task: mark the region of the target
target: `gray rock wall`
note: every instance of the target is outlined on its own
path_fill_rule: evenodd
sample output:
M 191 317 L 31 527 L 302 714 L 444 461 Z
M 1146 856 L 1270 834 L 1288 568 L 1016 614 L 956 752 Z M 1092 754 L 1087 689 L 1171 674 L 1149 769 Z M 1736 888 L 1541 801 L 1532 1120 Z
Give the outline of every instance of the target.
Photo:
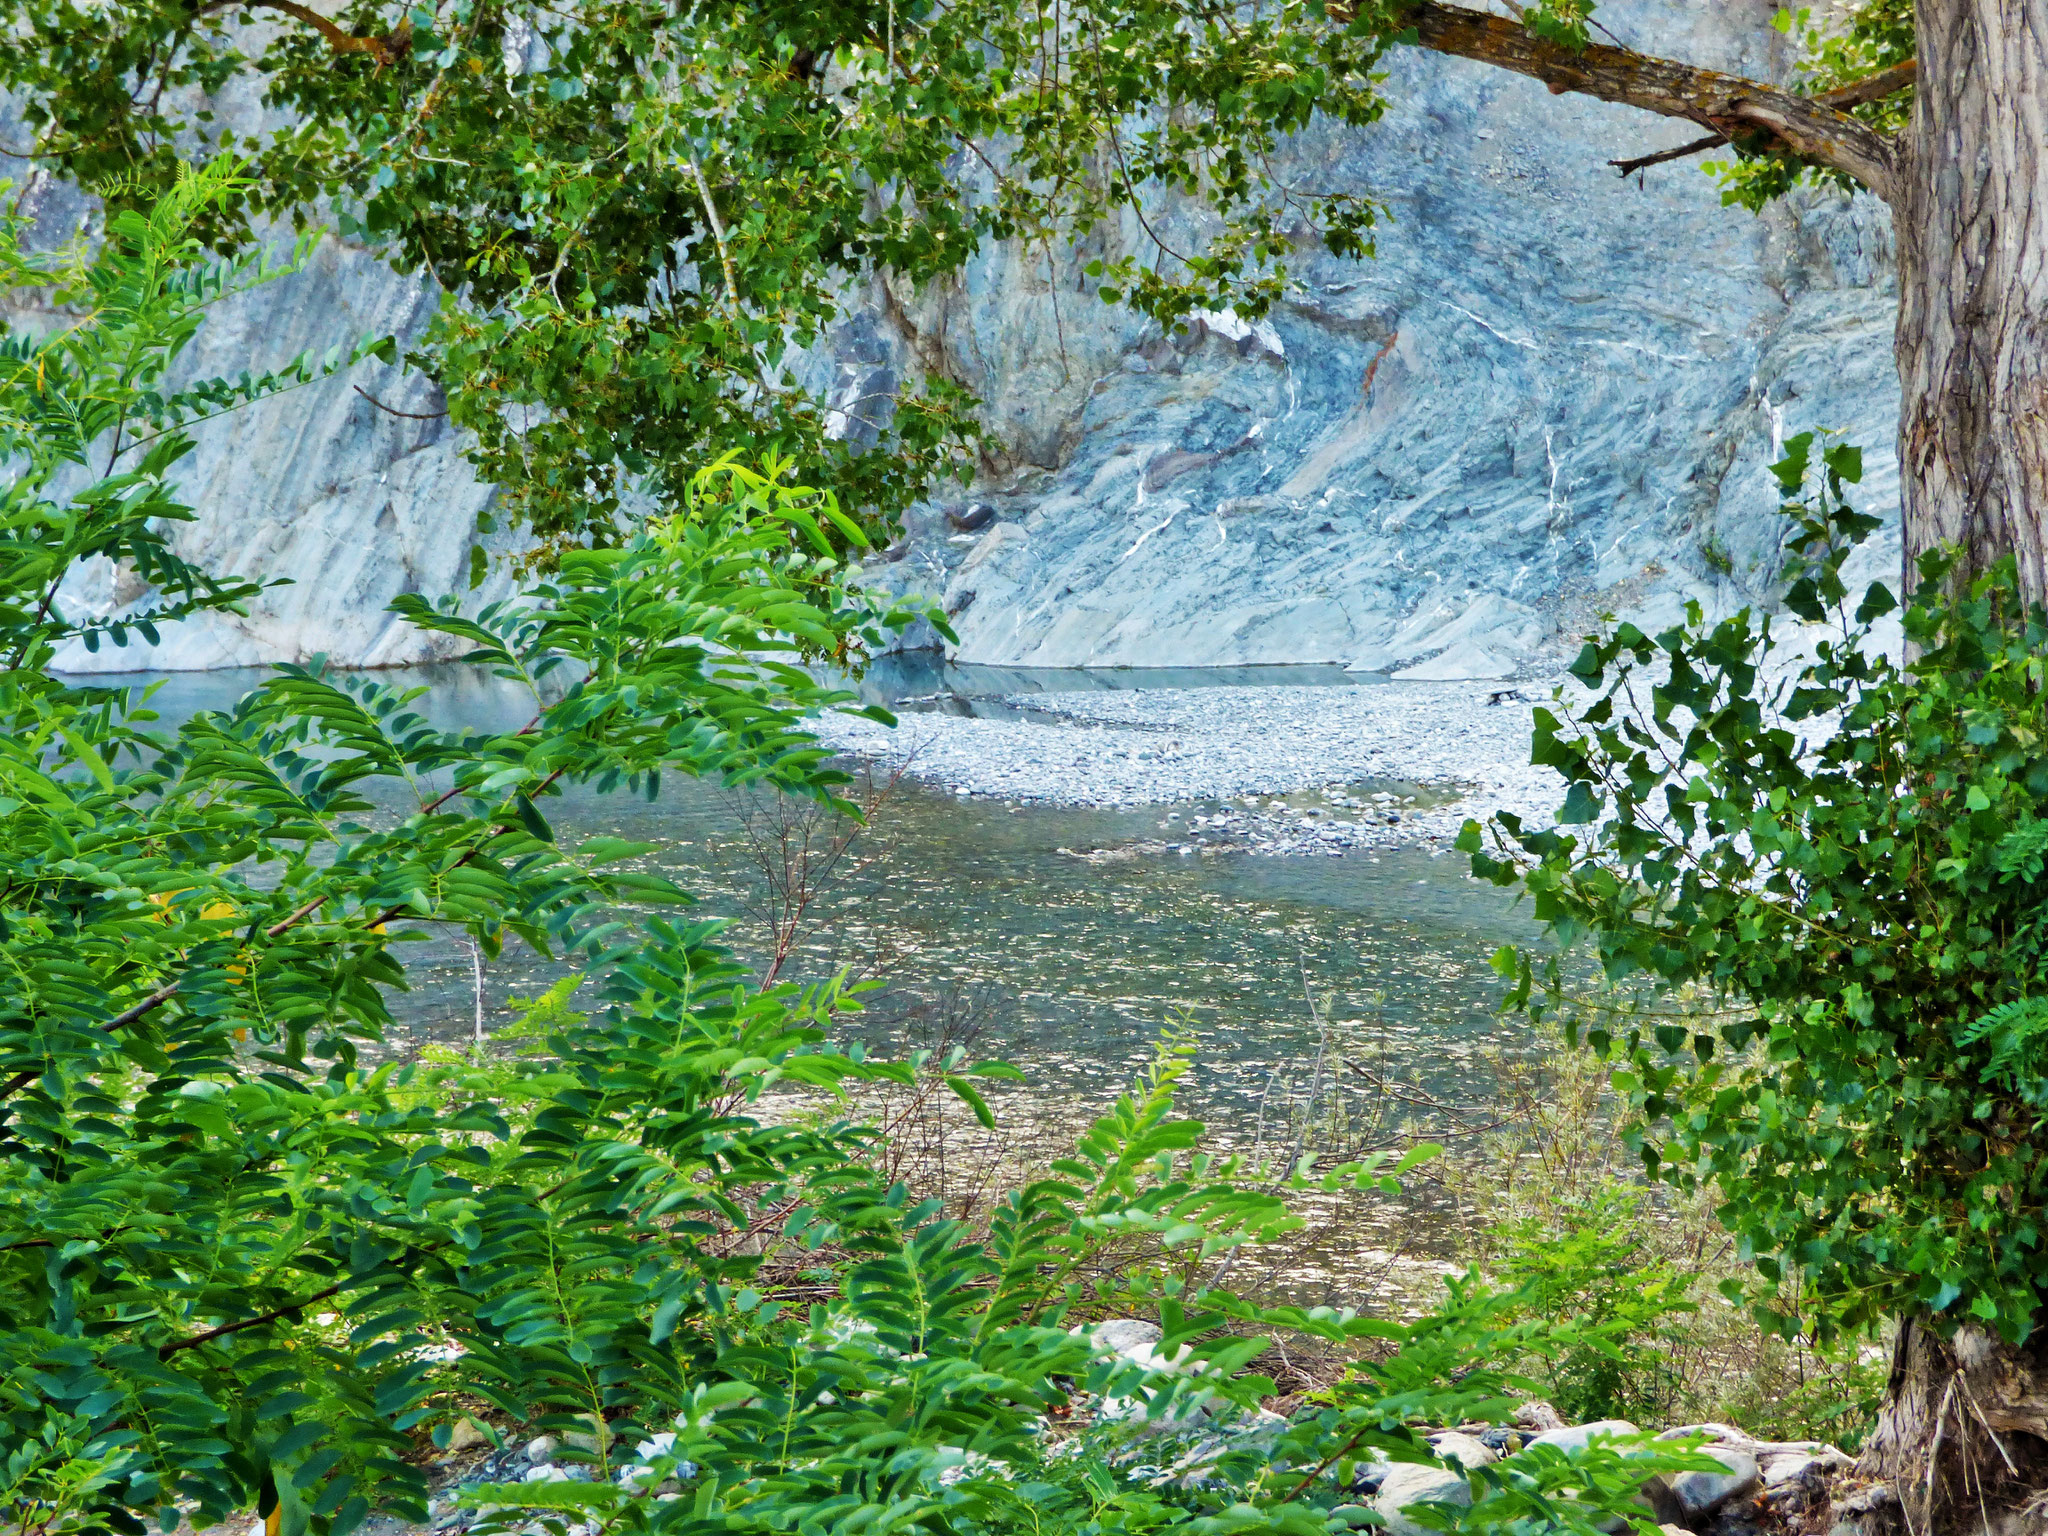
M 1318 127 L 1290 146 L 1285 169 L 1305 187 L 1371 192 L 1391 206 L 1376 260 L 1354 264 L 1303 248 L 1300 293 L 1260 326 L 1213 315 L 1176 337 L 1087 296 L 1079 254 L 993 249 L 944 290 L 874 293 L 814 368 L 851 400 L 936 368 L 980 391 L 1005 450 L 970 499 L 995 510 L 986 527 L 958 533 L 938 506 L 922 509 L 877 579 L 945 597 L 967 661 L 1029 665 L 1182 665 L 1324 661 L 1427 678 L 1497 676 L 1546 664 L 1602 608 L 1664 615 L 1690 594 L 1723 609 L 1759 593 L 1774 564 L 1778 529 L 1767 465 L 1778 438 L 1811 425 L 1845 429 L 1869 450 L 1868 505 L 1896 507 L 1889 218 L 1869 200 L 1816 192 L 1759 218 L 1729 207 L 1691 162 L 1622 184 L 1605 162 L 1684 141 L 1695 129 L 1546 90 L 1500 71 L 1404 50 L 1392 58 L 1387 119 L 1362 133 Z M 488 488 L 477 483 L 445 421 L 387 415 L 353 390 L 430 418 L 441 404 L 427 382 L 374 367 L 209 429 L 186 488 L 205 516 L 184 547 L 224 571 L 291 575 L 244 620 L 211 621 L 167 638 L 150 663 L 190 668 L 327 654 L 364 665 L 423 660 L 426 647 L 380 612 L 396 592 L 455 590 Z M 234 372 L 372 329 L 415 334 L 435 296 L 362 252 L 329 241 L 309 269 L 226 312 L 202 332 L 194 365 Z M 1759 75 L 1785 71 L 1768 0 L 1705 7 L 1668 0 L 1609 0 L 1600 16 L 1629 45 Z M 104 572 L 73 597 L 101 607 L 133 597 Z M 1196 233 L 1185 212 L 1164 216 L 1173 238 Z M 1866 563 L 1896 562 L 1896 533 Z
M 1843 429 L 1868 448 L 1870 508 L 1895 511 L 1897 385 L 1889 349 L 1895 300 L 1888 214 L 1868 199 L 1816 192 L 1760 217 L 1728 207 L 1693 162 L 1623 184 L 1605 162 L 1686 141 L 1697 129 L 1575 97 L 1481 66 L 1404 51 L 1393 59 L 1392 113 L 1363 134 L 1318 129 L 1295 143 L 1289 168 L 1305 185 L 1375 193 L 1392 207 L 1373 262 L 1302 252 L 1303 293 L 1257 328 L 1222 315 L 1173 339 L 1080 297 L 1072 262 L 1052 277 L 1044 252 L 996 252 L 952 292 L 896 299 L 922 355 L 981 387 L 1014 451 L 1014 465 L 975 494 L 999 519 L 971 536 L 927 516 L 886 579 L 943 591 L 966 661 L 1044 666 L 1332 662 L 1419 678 L 1500 676 L 1547 663 L 1605 608 L 1665 617 L 1688 595 L 1725 609 L 1765 591 L 1780 533 L 1768 465 L 1782 436 L 1811 426 Z M 1639 0 L 1599 12 L 1628 44 L 1750 74 L 1783 74 L 1767 3 L 1703 7 Z M 1894 532 L 1863 558 L 1873 571 L 1897 563 Z
M 494 493 L 473 474 L 435 386 L 423 376 L 373 361 L 198 428 L 199 448 L 184 463 L 180 491 L 201 516 L 175 535 L 179 552 L 221 575 L 289 579 L 253 604 L 247 618 L 213 614 L 162 630 L 162 644 L 88 651 L 74 642 L 56 660 L 66 671 L 103 672 L 137 668 L 200 669 L 310 659 L 318 653 L 352 665 L 389 666 L 435 659 L 453 649 L 446 640 L 420 634 L 385 611 L 393 596 L 414 591 L 436 596 L 464 588 L 478 517 Z M 277 367 L 296 355 L 371 335 L 417 337 L 439 296 L 430 281 L 397 276 L 369 251 L 328 238 L 300 271 L 219 306 L 179 362 L 176 376 L 187 379 Z M 94 209 L 77 191 L 42 179 L 26 190 L 39 242 L 50 247 L 94 230 Z M 62 600 L 76 613 L 107 613 L 146 603 L 147 592 L 131 576 L 100 561 L 69 584 Z M 511 584 L 501 570 L 475 596 L 480 602 L 505 593 Z M 16 308 L 7 317 L 16 324 L 51 324 L 55 318 Z

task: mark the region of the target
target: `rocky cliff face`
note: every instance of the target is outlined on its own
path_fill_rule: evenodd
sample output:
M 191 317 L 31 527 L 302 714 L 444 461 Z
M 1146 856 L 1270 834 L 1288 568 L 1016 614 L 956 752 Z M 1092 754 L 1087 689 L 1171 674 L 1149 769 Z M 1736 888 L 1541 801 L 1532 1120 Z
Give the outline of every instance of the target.
M 1047 666 L 1329 662 L 1422 678 L 1500 676 L 1543 664 L 1601 608 L 1664 614 L 1690 594 L 1723 608 L 1753 596 L 1774 564 L 1778 533 L 1767 466 L 1778 438 L 1807 427 L 1842 428 L 1868 448 L 1867 505 L 1896 508 L 1891 231 L 1883 208 L 1833 192 L 1808 195 L 1761 218 L 1727 207 L 1691 162 L 1621 183 L 1606 161 L 1682 142 L 1694 129 L 1568 96 L 1497 71 L 1404 50 L 1393 59 L 1388 118 L 1364 133 L 1317 129 L 1291 145 L 1286 171 L 1304 187 L 1372 193 L 1392 209 L 1374 262 L 1343 262 L 1304 245 L 1298 295 L 1258 326 L 1215 314 L 1173 337 L 1087 296 L 1077 255 L 998 248 L 944 291 L 876 292 L 816 365 L 852 401 L 919 370 L 943 369 L 984 396 L 1006 452 L 969 500 L 921 510 L 877 579 L 945 596 L 967 661 Z M 379 612 L 395 592 L 454 590 L 488 489 L 474 481 L 424 380 L 356 377 L 279 400 L 209 436 L 188 489 L 207 515 L 189 546 L 224 570 L 292 574 L 248 619 L 165 638 L 156 665 L 205 666 L 326 653 L 379 665 L 421 659 L 420 642 Z M 207 327 L 198 364 L 230 370 L 370 329 L 414 330 L 433 296 L 360 252 L 329 244 L 311 269 Z M 1612 0 L 1600 15 L 1626 44 L 1757 75 L 1784 74 L 1767 0 L 1700 8 L 1665 0 Z M 1896 534 L 1867 557 L 1874 569 L 1896 563 Z M 112 575 L 81 601 L 120 601 Z M 1168 239 L 1193 230 L 1169 213 Z
M 198 429 L 199 449 L 185 462 L 181 493 L 201 515 L 176 538 L 181 553 L 220 574 L 290 581 L 264 594 L 246 618 L 211 615 L 163 630 L 162 644 L 88 652 L 76 642 L 56 658 L 64 670 L 100 672 L 148 667 L 184 670 L 308 660 L 322 652 L 347 665 L 386 666 L 436 659 L 436 643 L 385 611 L 394 596 L 412 591 L 437 596 L 463 589 L 478 516 L 493 492 L 472 473 L 436 388 L 424 377 L 372 362 L 336 379 L 295 391 Z M 439 298 L 430 282 L 396 275 L 369 252 L 329 238 L 301 271 L 217 308 L 178 364 L 182 377 L 233 376 L 367 335 L 418 336 Z M 26 189 L 40 242 L 55 245 L 92 226 L 93 208 L 75 190 L 41 179 Z M 74 609 L 105 613 L 139 603 L 146 589 L 102 561 L 63 595 Z M 485 601 L 510 589 L 500 572 L 476 595 Z M 47 318 L 16 311 L 5 318 L 34 325 Z
M 1725 609 L 1753 597 L 1774 568 L 1779 528 L 1767 466 L 1782 435 L 1811 427 L 1843 429 L 1870 450 L 1865 500 L 1874 511 L 1897 507 L 1890 222 L 1881 205 L 1825 192 L 1756 217 L 1727 207 L 1691 161 L 1623 184 L 1605 162 L 1696 138 L 1692 127 L 1565 96 L 1488 68 L 1405 51 L 1394 59 L 1391 114 L 1368 133 L 1304 135 L 1289 168 L 1305 185 L 1375 193 L 1392 207 L 1376 260 L 1357 264 L 1302 251 L 1303 293 L 1258 327 L 1221 315 L 1170 339 L 1077 295 L 1074 264 L 1050 269 L 1043 253 L 996 252 L 959 289 L 899 305 L 917 348 L 981 388 L 1015 453 L 1011 470 L 978 493 L 971 535 L 931 515 L 899 554 L 898 584 L 943 589 L 966 660 L 1030 665 L 1333 662 L 1420 678 L 1501 676 L 1543 662 L 1603 608 L 1667 615 L 1688 595 Z M 1783 74 L 1767 4 L 1696 7 L 1643 0 L 1599 13 L 1627 44 L 1755 75 Z M 1862 557 L 1876 571 L 1897 563 L 1895 534 Z

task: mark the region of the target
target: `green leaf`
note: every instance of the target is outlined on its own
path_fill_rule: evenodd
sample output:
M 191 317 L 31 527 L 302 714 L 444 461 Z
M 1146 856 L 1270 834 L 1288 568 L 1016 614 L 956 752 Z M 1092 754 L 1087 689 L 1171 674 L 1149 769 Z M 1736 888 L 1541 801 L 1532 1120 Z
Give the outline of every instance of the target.
M 978 1089 L 970 1079 L 964 1076 L 948 1074 L 944 1079 L 948 1088 L 972 1109 L 977 1120 L 987 1129 L 994 1129 L 996 1123 L 992 1112 Z
M 1393 1171 L 1397 1174 L 1404 1173 L 1442 1155 L 1444 1149 L 1440 1144 L 1431 1142 L 1421 1142 L 1412 1147 L 1397 1163 Z
M 1882 583 L 1873 582 L 1868 587 L 1854 614 L 1855 623 L 1867 624 L 1898 608 L 1897 600 Z
M 1583 781 L 1577 781 L 1570 784 L 1564 805 L 1556 817 L 1560 824 L 1571 825 L 1591 823 L 1600 815 L 1601 801 L 1591 785 Z
M 546 843 L 555 841 L 552 829 L 540 814 L 529 797 L 522 790 L 514 796 L 516 811 L 520 822 L 533 836 Z
M 99 787 L 105 792 L 114 793 L 117 787 L 110 769 L 102 756 L 94 746 L 76 731 L 66 728 L 60 733 L 76 760 L 86 767 Z

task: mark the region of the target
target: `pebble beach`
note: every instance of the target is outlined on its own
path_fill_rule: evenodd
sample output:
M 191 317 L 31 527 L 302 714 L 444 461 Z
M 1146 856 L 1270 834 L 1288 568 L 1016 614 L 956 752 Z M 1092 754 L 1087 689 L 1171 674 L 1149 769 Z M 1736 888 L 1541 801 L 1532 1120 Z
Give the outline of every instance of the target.
M 1528 762 L 1533 709 L 1551 690 L 1539 684 L 1383 682 L 1348 686 L 1249 686 L 1020 695 L 1004 699 L 1021 719 L 902 712 L 895 728 L 843 714 L 819 721 L 819 736 L 831 747 L 957 794 L 1015 804 L 1163 808 L 1156 851 L 1315 854 L 1382 846 L 1450 843 L 1464 821 L 1505 809 L 1536 823 L 1546 822 L 1563 797 L 1557 775 Z

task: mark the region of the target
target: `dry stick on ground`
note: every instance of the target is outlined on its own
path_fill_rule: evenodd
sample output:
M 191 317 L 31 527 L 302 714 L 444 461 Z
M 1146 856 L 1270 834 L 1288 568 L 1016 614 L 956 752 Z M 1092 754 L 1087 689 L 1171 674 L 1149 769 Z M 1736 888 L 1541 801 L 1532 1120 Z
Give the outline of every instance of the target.
M 480 946 L 474 936 L 465 933 L 464 937 L 470 956 L 473 975 L 474 1003 L 474 1018 L 473 1041 L 476 1048 L 481 1048 L 486 1040 L 485 1021 L 483 967 Z

